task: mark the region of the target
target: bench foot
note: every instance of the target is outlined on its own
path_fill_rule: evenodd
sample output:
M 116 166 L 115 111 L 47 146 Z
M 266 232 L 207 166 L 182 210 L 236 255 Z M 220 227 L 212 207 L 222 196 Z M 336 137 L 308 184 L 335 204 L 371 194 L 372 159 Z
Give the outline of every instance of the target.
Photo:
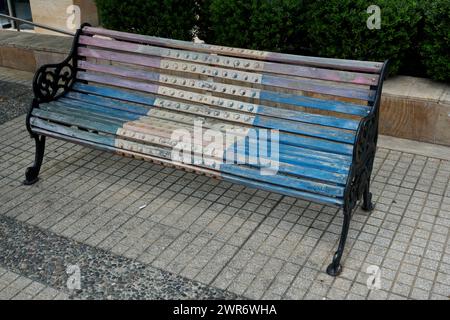
M 346 241 L 350 223 L 350 213 L 344 211 L 344 218 L 342 230 L 338 248 L 333 257 L 332 263 L 327 267 L 327 274 L 334 277 L 338 276 L 342 271 L 342 267 L 340 263 L 344 249 Z
M 337 266 L 332 263 L 327 267 L 326 271 L 328 275 L 335 277 L 339 275 L 342 271 L 342 267 L 339 263 Z
M 370 182 L 367 182 L 367 184 L 364 190 L 363 195 L 363 203 L 361 207 L 362 210 L 369 212 L 374 210 L 375 206 L 372 201 L 372 194 L 373 193 L 369 192 L 369 188 Z
M 45 149 L 45 136 L 34 136 L 36 148 L 35 156 L 35 160 L 33 166 L 27 168 L 25 174 L 25 179 L 23 183 L 25 185 L 31 185 L 37 182 L 39 179 L 38 177 L 42 163 Z
M 369 212 L 374 210 L 375 206 L 372 201 L 372 193 L 368 192 L 368 195 L 364 194 L 364 199 L 363 203 L 361 207 L 362 210 Z

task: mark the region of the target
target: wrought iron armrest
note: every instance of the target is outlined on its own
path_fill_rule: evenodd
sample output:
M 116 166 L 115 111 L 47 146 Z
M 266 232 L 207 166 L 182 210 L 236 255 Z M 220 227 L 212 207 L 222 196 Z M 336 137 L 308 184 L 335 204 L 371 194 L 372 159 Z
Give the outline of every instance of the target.
M 69 91 L 75 80 L 77 71 L 79 38 L 84 27 L 91 25 L 85 23 L 78 29 L 74 37 L 73 44 L 69 56 L 62 62 L 58 64 L 48 64 L 40 67 L 34 76 L 33 85 L 34 98 L 26 118 L 26 126 L 28 131 L 33 138 L 37 136 L 31 131 L 30 119 L 34 108 L 38 108 L 40 103 L 52 101 L 57 99 Z
M 35 99 L 39 102 L 46 102 L 54 100 L 65 94 L 72 86 L 75 80 L 77 69 L 78 55 L 77 51 L 79 38 L 83 27 L 90 25 L 88 24 L 83 24 L 77 31 L 75 35 L 71 51 L 69 55 L 62 63 L 56 64 L 49 64 L 41 66 L 36 73 L 33 80 L 33 88 Z
M 344 193 L 344 199 L 347 212 L 351 212 L 363 195 L 367 187 L 367 196 L 369 196 L 368 189 L 376 151 L 378 135 L 378 131 L 379 111 L 381 99 L 382 84 L 387 72 L 389 61 L 385 61 L 383 68 L 381 72 L 379 82 L 377 88 L 376 97 L 371 112 L 365 117 L 361 121 L 357 130 L 356 138 L 353 153 L 352 163 L 347 181 L 346 187 Z M 370 204 L 371 200 L 367 199 L 366 203 Z
M 373 113 L 361 120 L 356 137 L 356 142 L 354 146 L 352 163 L 345 190 L 344 195 L 345 204 L 346 208 L 346 212 L 350 213 L 362 196 L 365 188 L 369 182 L 371 174 L 376 151 L 378 131 L 378 113 Z
M 76 75 L 76 58 L 72 54 L 60 64 L 50 64 L 41 66 L 36 73 L 33 80 L 33 89 L 35 98 L 40 102 L 47 102 L 56 99 L 67 92 L 73 83 Z

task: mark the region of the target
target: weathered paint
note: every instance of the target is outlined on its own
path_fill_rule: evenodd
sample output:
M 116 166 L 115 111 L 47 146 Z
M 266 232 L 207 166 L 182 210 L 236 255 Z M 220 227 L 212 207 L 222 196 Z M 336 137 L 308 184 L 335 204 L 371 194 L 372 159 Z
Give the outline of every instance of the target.
M 191 42 L 141 35 L 93 27 L 85 27 L 82 33 L 92 35 L 99 35 L 121 40 L 167 47 L 203 52 L 251 58 L 261 60 L 273 61 L 298 65 L 308 65 L 318 67 L 329 67 L 335 69 L 358 71 L 377 73 L 381 72 L 383 63 L 379 62 L 337 59 L 314 57 L 277 53 L 246 49 L 204 44 L 196 44 Z
M 232 95 L 234 99 L 227 99 L 219 97 L 211 98 L 207 95 L 200 95 L 196 94 L 189 100 L 197 102 L 206 103 L 219 107 L 238 110 L 286 119 L 290 119 L 310 123 L 314 123 L 344 129 L 356 130 L 360 121 L 322 115 L 317 115 L 310 113 L 287 109 L 280 113 L 280 108 L 250 103 L 245 103 L 236 99 L 235 97 L 244 97 L 256 99 L 262 98 L 264 100 L 333 111 L 364 116 L 371 111 L 367 106 L 355 105 L 337 101 L 324 103 L 324 100 L 295 95 L 291 95 L 239 86 L 220 83 L 214 83 L 197 79 L 187 78 L 161 74 L 152 72 L 91 63 L 86 61 L 79 61 L 79 67 L 83 69 L 98 72 L 120 76 L 133 79 L 153 81 L 163 83 L 166 87 L 165 93 L 161 90 L 157 93 L 169 95 L 182 99 L 190 97 L 191 91 L 172 89 L 168 85 L 187 88 Z
M 95 47 L 113 49 L 133 53 L 137 53 L 183 61 L 205 63 L 216 66 L 229 67 L 237 69 L 256 71 L 263 71 L 269 73 L 288 75 L 339 82 L 347 82 L 357 84 L 376 85 L 378 81 L 378 75 L 351 72 L 335 70 L 284 64 L 239 58 L 207 54 L 199 52 L 185 50 L 169 49 L 130 42 L 120 41 L 116 41 L 100 38 L 94 38 L 81 35 L 79 40 L 81 44 Z
M 341 97 L 358 99 L 368 101 L 374 101 L 375 90 L 365 88 L 339 84 L 327 84 L 325 81 L 315 82 L 309 79 L 297 79 L 276 75 L 271 75 L 223 68 L 207 65 L 195 63 L 187 63 L 155 57 L 136 54 L 113 52 L 104 50 L 92 49 L 80 47 L 77 52 L 82 56 L 114 61 L 158 68 L 169 71 L 186 72 L 195 74 L 244 82 L 250 84 L 258 84 L 282 88 L 285 88 L 329 95 L 333 95 Z

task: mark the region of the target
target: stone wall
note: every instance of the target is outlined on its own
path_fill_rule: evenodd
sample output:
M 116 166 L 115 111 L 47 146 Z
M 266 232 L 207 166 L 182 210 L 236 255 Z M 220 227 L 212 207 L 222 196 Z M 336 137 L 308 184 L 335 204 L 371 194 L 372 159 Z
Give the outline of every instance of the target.
M 58 63 L 64 60 L 67 56 L 72 45 L 73 37 L 38 34 L 25 32 L 9 31 L 0 31 L 0 66 L 7 67 L 19 70 L 34 72 L 40 65 L 51 63 Z

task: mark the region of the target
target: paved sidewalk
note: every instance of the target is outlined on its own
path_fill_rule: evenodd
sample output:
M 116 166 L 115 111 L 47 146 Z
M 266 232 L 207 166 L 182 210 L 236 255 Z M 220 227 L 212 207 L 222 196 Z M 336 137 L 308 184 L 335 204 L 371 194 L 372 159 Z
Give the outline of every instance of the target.
M 31 87 L 33 74 L 32 73 L 1 67 L 0 68 L 0 124 L 1 124 L 15 118 L 20 115 L 26 113 L 30 107 L 30 103 L 33 97 Z
M 65 300 L 69 299 L 69 295 L 67 293 L 59 291 L 23 276 L 0 267 L 0 300 Z
M 132 298 L 146 297 L 145 293 L 154 290 L 147 285 L 155 272 L 162 272 L 161 277 L 170 277 L 174 287 L 201 287 L 202 292 L 186 296 L 205 297 L 212 296 L 287 299 L 450 299 L 450 247 L 449 238 L 450 216 L 450 161 L 382 148 L 378 149 L 372 188 L 377 209 L 369 215 L 358 210 L 353 218 L 344 260 L 344 273 L 334 280 L 324 272 L 338 241 L 343 216 L 337 209 L 227 183 L 137 160 L 124 158 L 49 138 L 40 183 L 30 187 L 22 186 L 24 169 L 31 164 L 34 156 L 34 147 L 24 127 L 24 118 L 20 117 L 0 126 L 0 146 L 3 152 L 0 156 L 0 226 L 5 236 L 0 241 L 2 252 L 9 252 L 0 258 L 0 265 L 11 271 L 22 274 L 60 291 L 64 290 L 67 277 L 64 266 L 79 261 L 82 280 L 82 290 L 74 297 L 87 298 L 125 298 L 112 289 L 117 282 L 135 288 L 136 293 Z M 381 268 L 381 290 L 368 290 L 366 283 L 369 276 L 366 272 L 370 264 Z M 103 264 L 111 260 L 122 263 L 119 269 L 126 273 L 128 266 L 135 272 L 122 278 L 116 273 L 108 277 Z M 161 288 L 160 297 L 169 297 L 177 291 L 172 288 Z M 145 274 L 149 281 L 140 281 Z M 84 252 L 93 252 L 87 258 Z M 93 288 L 106 288 L 103 292 Z
M 19 70 L 3 67 L 0 66 L 0 81 L 10 82 L 13 83 L 31 87 L 34 74 L 33 73 Z

